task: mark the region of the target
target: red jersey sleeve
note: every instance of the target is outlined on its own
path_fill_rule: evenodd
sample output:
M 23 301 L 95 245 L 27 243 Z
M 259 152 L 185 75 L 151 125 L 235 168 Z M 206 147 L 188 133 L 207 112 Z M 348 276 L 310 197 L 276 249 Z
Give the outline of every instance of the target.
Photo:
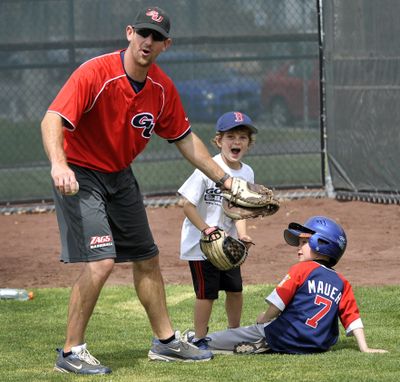
M 266 299 L 266 301 L 271 303 L 278 307 L 282 312 L 289 303 L 290 303 L 297 291 L 307 278 L 310 273 L 319 265 L 310 261 L 305 263 L 299 263 L 294 265 L 289 269 L 288 273 L 269 296 Z
M 339 317 L 341 322 L 347 333 L 352 330 L 359 327 L 363 327 L 360 318 L 360 314 L 352 288 L 349 282 L 342 276 L 338 275 L 342 280 L 344 284 L 343 294 L 339 304 Z
M 83 113 L 88 110 L 94 101 L 96 91 L 92 89 L 93 79 L 95 75 L 95 71 L 91 67 L 90 63 L 86 63 L 76 69 L 61 89 L 56 97 L 49 107 L 48 111 L 57 113 L 58 114 L 68 121 L 71 126 L 69 128 L 75 129 L 79 122 Z

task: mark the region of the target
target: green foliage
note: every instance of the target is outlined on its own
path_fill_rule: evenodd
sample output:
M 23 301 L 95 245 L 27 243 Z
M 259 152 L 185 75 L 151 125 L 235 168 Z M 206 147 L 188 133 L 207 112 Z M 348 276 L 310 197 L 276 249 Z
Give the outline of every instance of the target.
M 260 131 L 256 136 L 256 142 L 245 157 L 243 161 L 252 167 L 256 176 L 256 182 L 277 188 L 297 186 L 312 187 L 319 187 L 322 183 L 321 175 L 320 134 L 319 129 L 305 129 L 296 127 L 276 129 L 267 126 L 261 120 L 257 125 Z M 16 123 L 5 122 L 0 120 L 0 131 L 2 138 L 0 145 L 0 201 L 11 202 L 29 200 L 51 199 L 51 181 L 49 164 L 43 149 L 40 131 L 40 122 Z M 175 193 L 195 168 L 184 159 L 175 146 L 154 135 L 144 151 L 133 163 L 133 169 L 144 194 L 167 193 Z M 193 131 L 200 136 L 213 155 L 219 151 L 210 143 L 215 134 L 214 124 L 194 124 Z
M 23 122 L 11 123 L 0 120 L 0 131 L 2 135 L 2 140 L 0 144 L 0 163 L 1 167 L 9 166 L 12 167 L 20 165 L 32 165 L 30 164 L 43 161 L 47 161 L 45 153 L 42 144 L 39 121 L 33 122 Z
M 326 381 L 397 381 L 400 335 L 398 329 L 400 325 L 399 287 L 356 288 L 355 293 L 358 300 L 369 346 L 389 350 L 390 354 L 366 354 L 359 352 L 354 337 L 346 338 L 342 329 L 340 341 L 329 353 L 305 356 L 273 355 L 237 356 L 218 355 L 211 362 L 197 363 L 175 363 L 149 362 L 147 357 L 152 335 L 144 309 L 140 304 L 132 287 L 126 286 L 107 286 L 103 290 L 89 325 L 86 338 L 90 350 L 102 363 L 111 367 L 114 371 L 110 376 L 96 377 L 96 381 L 185 381 L 193 380 L 210 381 Z M 1 358 L 0 381 L 82 381 L 87 379 L 73 375 L 54 373 L 52 369 L 56 356 L 55 348 L 63 346 L 69 289 L 34 289 L 36 297 L 31 301 L 0 301 L 0 350 Z M 192 311 L 194 300 L 192 286 L 167 286 L 166 290 L 169 309 L 175 327 L 181 329 L 192 328 Z M 263 298 L 274 287 L 257 285 L 245 287 L 244 296 L 245 300 L 242 325 L 252 324 L 257 314 L 264 308 Z M 210 331 L 221 330 L 227 326 L 224 310 L 224 293 L 214 305 L 210 327 Z

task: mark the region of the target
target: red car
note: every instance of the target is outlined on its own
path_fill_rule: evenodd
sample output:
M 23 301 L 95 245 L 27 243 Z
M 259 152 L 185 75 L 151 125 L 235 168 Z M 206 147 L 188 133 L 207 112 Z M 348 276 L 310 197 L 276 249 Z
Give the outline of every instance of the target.
M 268 73 L 264 80 L 262 87 L 262 103 L 274 126 L 284 126 L 301 123 L 306 125 L 310 122 L 317 122 L 320 114 L 319 68 L 319 63 L 316 61 L 297 61 L 295 62 L 288 62 L 281 66 L 278 70 L 274 70 Z

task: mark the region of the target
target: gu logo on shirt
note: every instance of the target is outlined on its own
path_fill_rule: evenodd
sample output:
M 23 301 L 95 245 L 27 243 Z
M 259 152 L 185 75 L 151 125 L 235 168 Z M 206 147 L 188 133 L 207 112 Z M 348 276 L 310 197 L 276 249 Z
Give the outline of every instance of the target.
M 163 16 L 160 16 L 158 12 L 155 10 L 151 9 L 146 12 L 146 16 L 152 17 L 151 18 L 152 20 L 156 22 L 161 22 L 163 20 Z
M 110 235 L 107 235 L 103 236 L 92 236 L 90 240 L 90 249 L 94 249 L 113 245 L 112 239 Z
M 154 120 L 154 116 L 150 113 L 143 112 L 136 115 L 132 118 L 131 123 L 134 128 L 143 129 L 141 136 L 147 139 L 151 137 L 155 124 Z
M 209 188 L 205 190 L 204 198 L 205 202 L 209 204 L 215 204 L 220 205 L 221 203 L 222 198 L 221 193 L 221 189 L 219 188 Z

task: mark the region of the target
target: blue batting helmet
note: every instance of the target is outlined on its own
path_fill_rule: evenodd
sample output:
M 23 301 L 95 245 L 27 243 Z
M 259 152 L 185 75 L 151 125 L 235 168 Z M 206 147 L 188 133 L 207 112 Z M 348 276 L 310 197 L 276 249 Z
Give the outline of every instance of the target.
M 345 251 L 347 243 L 346 234 L 341 226 L 331 219 L 324 216 L 315 216 L 308 219 L 304 225 L 297 223 L 290 223 L 287 230 L 285 228 L 284 235 L 285 241 L 292 246 L 299 246 L 299 238 L 303 236 L 309 237 L 309 244 L 311 249 L 315 252 L 329 257 L 332 264 L 335 265 L 343 255 Z

